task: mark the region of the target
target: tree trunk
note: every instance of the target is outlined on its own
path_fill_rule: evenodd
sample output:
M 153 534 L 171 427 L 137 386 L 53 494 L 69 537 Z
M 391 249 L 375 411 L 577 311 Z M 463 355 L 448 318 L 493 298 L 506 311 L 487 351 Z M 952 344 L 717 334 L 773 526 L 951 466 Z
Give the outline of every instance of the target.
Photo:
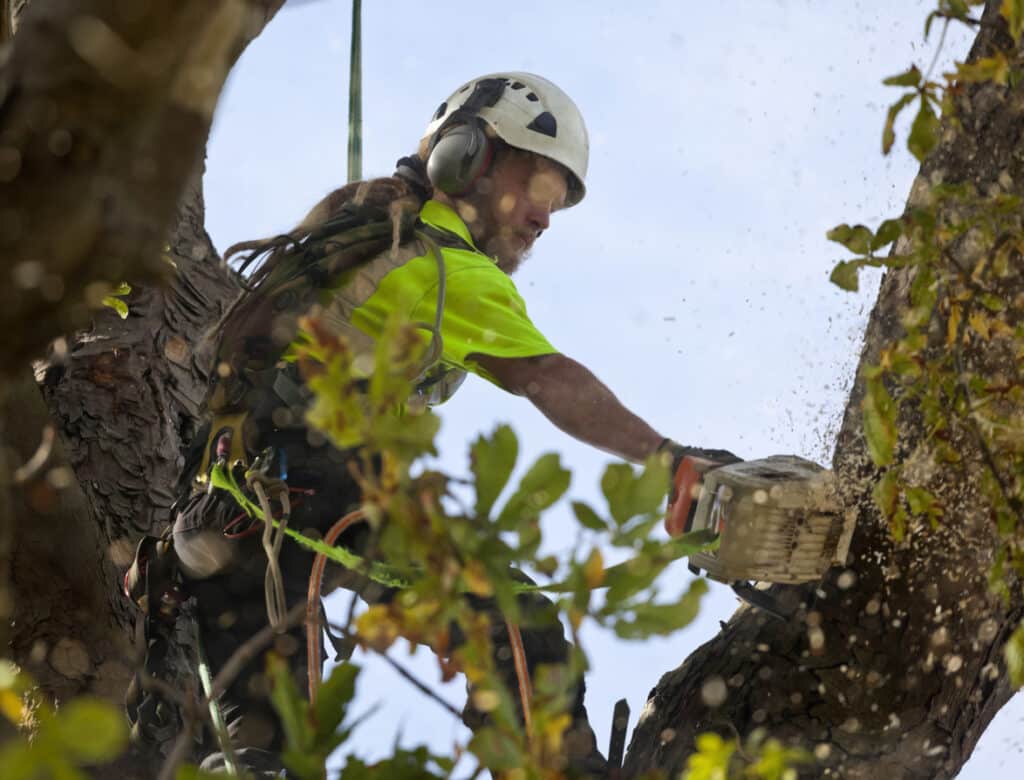
M 31 6 L 0 76 L 0 175 L 18 208 L 0 208 L 0 241 L 21 288 L 0 290 L 5 376 L 20 378 L 5 397 L 3 435 L 17 465 L 29 458 L 49 417 L 61 433 L 48 465 L 17 491 L 1 525 L 12 541 L 13 656 L 36 676 L 45 691 L 59 700 L 88 689 L 119 700 L 133 662 L 128 635 L 133 618 L 117 582 L 139 535 L 160 529 L 167 519 L 180 457 L 209 369 L 196 349 L 198 338 L 236 289 L 205 236 L 198 173 L 212 107 L 228 69 L 249 37 L 283 2 L 152 1 L 146 5 L 97 0 L 56 0 Z M 990 594 L 987 581 L 998 539 L 987 502 L 970 478 L 926 467 L 929 455 L 919 420 L 909 412 L 900 417 L 900 453 L 923 474 L 948 511 L 938 532 L 912 528 L 906 543 L 895 545 L 871 497 L 879 473 L 867 456 L 860 411 L 865 382 L 862 373 L 851 396 L 834 463 L 846 505 L 859 518 L 849 573 L 837 572 L 818 588 L 778 589 L 780 596 L 804 603 L 799 619 L 784 625 L 750 609 L 741 609 L 717 636 L 659 682 L 634 736 L 626 763 L 630 777 L 650 768 L 680 772 L 697 733 L 711 728 L 745 735 L 757 727 L 814 751 L 824 765 L 848 777 L 952 777 L 966 759 L 989 720 L 1011 694 L 999 651 L 1024 611 L 1017 585 L 1007 603 Z M 979 188 L 1024 192 L 1024 162 L 1020 157 L 1024 89 L 985 86 L 961 95 L 962 132 L 949 132 L 924 169 L 911 199 L 927 197 L 927 182 L 973 181 Z M 899 336 L 912 271 L 888 273 L 868 327 L 861 366 L 877 363 L 883 345 Z M 129 319 L 87 311 L 77 293 L 96 279 L 132 282 Z M 1008 370 L 1003 344 L 974 342 L 967 358 L 976 374 Z M 56 337 L 94 316 L 93 327 L 54 349 L 39 372 L 46 408 L 25 365 Z M 984 455 L 971 429 L 951 431 L 966 464 L 982 464 Z M 1016 324 L 1024 282 L 1019 275 L 1008 280 L 1009 324 Z M 156 756 L 136 755 L 120 775 L 150 777 Z M 985 26 L 972 55 L 982 57 L 1002 31 Z M 188 92 L 198 68 L 209 78 L 204 89 Z M 724 702 L 705 685 L 718 679 L 726 686 Z M 991 1 L 984 17 L 994 23 L 999 2 Z M 168 288 L 146 286 L 155 278 L 171 278 Z M 936 313 L 935 327 L 945 334 L 946 322 Z M 259 10 L 254 23 L 244 8 Z
M 833 463 L 846 510 L 856 513 L 857 527 L 847 569 L 832 572 L 820 586 L 773 587 L 779 597 L 801 605 L 797 618 L 781 623 L 752 608 L 741 608 L 715 637 L 661 679 L 651 694 L 629 747 L 625 775 L 632 778 L 653 767 L 676 774 L 684 768 L 698 733 L 713 730 L 728 736 L 746 736 L 756 729 L 813 753 L 818 762 L 810 774 L 858 778 L 950 778 L 957 774 L 990 720 L 1011 694 L 1001 650 L 1024 614 L 1019 582 L 1011 579 L 1009 600 L 994 595 L 987 581 L 1000 540 L 992 506 L 978 485 L 986 455 L 972 426 L 960 425 L 950 429 L 950 442 L 964 458 L 958 467 L 939 464 L 917 412 L 901 411 L 897 457 L 947 509 L 938 529 L 911 527 L 904 542 L 896 543 L 872 496 L 881 471 L 871 462 L 863 432 L 861 404 L 865 394 L 865 367 L 879 364 L 882 348 L 901 337 L 914 271 L 902 268 L 886 274 L 867 329 L 860 366 L 838 441 Z M 1003 88 L 988 83 L 966 88 L 956 97 L 962 129 L 946 125 L 940 144 L 924 165 L 910 197 L 910 206 L 926 201 L 930 184 L 969 182 L 982 193 L 1024 194 L 1024 85 Z M 1017 359 L 1004 339 L 974 340 L 965 350 L 970 372 L 989 379 L 1000 376 L 1013 384 Z M 1024 269 L 1016 253 L 1012 275 L 1003 281 L 1006 323 L 1013 329 L 1021 322 L 1024 299 Z M 994 0 L 970 55 L 972 60 L 991 54 L 995 45 L 1011 45 Z M 944 349 L 949 314 L 935 311 L 929 327 L 931 349 Z M 972 270 L 980 257 L 964 244 L 957 259 L 963 268 Z M 907 252 L 907 241 L 901 238 L 895 253 Z
M 245 46 L 284 0 L 155 0 L 131 4 L 116 0 L 50 0 L 27 5 L 0 74 L 0 180 L 5 186 L 4 208 L 0 209 L 0 244 L 15 284 L 0 285 L 0 371 L 10 375 L 42 353 L 51 339 L 87 325 L 107 290 L 125 280 L 141 285 L 167 279 L 173 274 L 163 255 L 166 236 L 187 183 L 200 164 L 216 101 L 232 64 Z
M 209 366 L 199 349 L 201 337 L 239 289 L 206 235 L 201 187 L 202 158 L 213 107 L 231 64 L 284 1 L 154 2 L 143 5 L 96 1 L 34 3 L 20 21 L 12 14 L 8 28 L 17 29 L 10 57 L 0 74 L 0 173 L 16 207 L 0 209 L 0 240 L 23 289 L 0 291 L 4 335 L 1 373 L 8 375 L 0 408 L 7 473 L 31 457 L 49 419 L 59 432 L 53 453 L 31 479 L 13 490 L 0 524 L 10 551 L 6 614 L 11 615 L 10 653 L 57 702 L 86 691 L 120 702 L 137 660 L 131 643 L 136 612 L 121 593 L 120 580 L 141 535 L 160 532 L 166 524 L 182 459 L 207 382 Z M 129 316 L 123 321 L 109 307 L 90 312 L 75 296 L 95 278 L 130 282 Z M 136 748 L 116 770 L 126 777 L 155 777 L 161 759 L 156 751 Z M 110 68 L 115 59 L 151 56 L 161 65 L 137 81 L 122 82 Z M 33 378 L 26 362 L 55 337 L 92 318 L 91 329 L 54 341 Z

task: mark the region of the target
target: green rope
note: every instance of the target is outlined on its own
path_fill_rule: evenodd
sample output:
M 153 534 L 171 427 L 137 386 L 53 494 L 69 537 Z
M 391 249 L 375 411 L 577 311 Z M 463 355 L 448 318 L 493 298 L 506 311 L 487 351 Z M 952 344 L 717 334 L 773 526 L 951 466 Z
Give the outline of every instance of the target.
M 218 700 L 213 695 L 212 675 L 201 638 L 201 630 L 197 620 L 193 619 L 197 657 L 198 674 L 203 691 L 208 703 L 208 707 L 215 736 L 224 758 L 226 773 L 232 776 L 240 776 L 237 757 L 232 746 L 230 734 Z
M 348 182 L 358 181 L 362 179 L 362 146 L 361 137 L 362 133 L 361 68 L 361 0 L 353 0 L 350 60 L 348 150 Z
M 285 534 L 303 547 L 320 554 L 348 569 L 359 572 L 373 581 L 389 588 L 409 588 L 422 572 L 414 567 L 399 567 L 375 561 L 368 562 L 365 558 L 345 548 L 329 545 L 321 540 L 304 536 L 300 531 L 285 526 Z M 210 478 L 213 487 L 227 490 L 248 515 L 263 521 L 264 517 L 261 508 L 246 496 L 223 463 L 218 463 L 211 469 Z M 707 531 L 696 531 L 672 542 L 678 557 L 717 547 L 717 536 Z M 552 593 L 565 593 L 574 591 L 575 585 L 567 581 L 545 584 L 513 583 L 513 593 L 547 592 Z M 605 578 L 634 565 L 630 559 L 605 570 Z M 277 528 L 281 527 L 278 521 L 271 517 L 270 522 Z

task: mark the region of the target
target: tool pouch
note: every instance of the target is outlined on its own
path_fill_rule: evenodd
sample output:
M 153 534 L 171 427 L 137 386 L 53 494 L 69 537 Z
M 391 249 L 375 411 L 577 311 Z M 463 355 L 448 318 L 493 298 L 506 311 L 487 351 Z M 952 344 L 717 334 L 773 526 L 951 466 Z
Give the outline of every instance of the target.
M 175 506 L 172 532 L 180 569 L 188 580 L 201 580 L 223 573 L 235 564 L 239 555 L 237 540 L 251 527 L 250 516 L 239 504 L 240 497 L 230 491 L 214 485 L 213 472 L 218 469 L 236 484 L 244 485 L 244 475 L 249 459 L 244 440 L 248 414 L 219 415 L 201 434 L 202 448 L 195 448 L 190 457 L 187 481 L 181 486 L 184 496 Z
M 175 516 L 173 527 L 174 544 L 180 569 L 187 579 L 196 580 L 205 579 L 224 572 L 235 563 L 239 554 L 237 544 L 225 535 L 226 530 L 239 515 L 239 505 L 228 491 L 215 488 L 195 493 L 185 500 Z

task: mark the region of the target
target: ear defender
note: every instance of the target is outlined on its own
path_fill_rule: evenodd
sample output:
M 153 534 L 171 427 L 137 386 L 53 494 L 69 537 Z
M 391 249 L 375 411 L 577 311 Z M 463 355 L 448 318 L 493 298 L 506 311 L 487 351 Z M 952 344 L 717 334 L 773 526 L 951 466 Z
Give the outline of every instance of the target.
M 488 171 L 494 154 L 493 144 L 485 132 L 485 124 L 479 117 L 480 109 L 494 106 L 501 97 L 507 83 L 504 78 L 486 78 L 476 83 L 472 92 L 462 105 L 453 111 L 438 129 L 430 143 L 426 167 L 428 177 L 435 188 L 449 195 L 458 196 L 468 193 L 476 181 Z M 447 106 L 443 104 L 437 114 L 442 115 Z
M 479 121 L 474 117 L 469 123 L 452 125 L 449 129 L 439 131 L 433 143 L 426 165 L 427 174 L 434 187 L 448 195 L 459 196 L 468 193 L 476 181 L 488 171 L 493 155 L 493 145 L 486 135 Z

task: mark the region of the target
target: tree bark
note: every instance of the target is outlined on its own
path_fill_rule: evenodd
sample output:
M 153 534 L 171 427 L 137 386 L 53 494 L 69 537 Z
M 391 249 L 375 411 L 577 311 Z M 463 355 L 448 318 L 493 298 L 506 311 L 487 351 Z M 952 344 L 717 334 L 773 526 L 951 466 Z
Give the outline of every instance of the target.
M 52 0 L 27 6 L 0 74 L 0 180 L 4 187 L 4 205 L 0 210 L 0 243 L 14 282 L 0 285 L 0 370 L 10 376 L 32 358 L 40 356 L 51 339 L 87 325 L 106 292 L 124 280 L 140 285 L 170 278 L 172 270 L 164 260 L 166 237 L 187 182 L 200 163 L 214 107 L 230 68 L 244 46 L 284 0 L 155 0 L 145 3 L 126 3 L 115 0 Z
M 59 702 L 86 691 L 120 703 L 137 659 L 131 643 L 136 612 L 121 593 L 120 580 L 141 534 L 159 533 L 166 524 L 182 459 L 207 382 L 210 360 L 200 352 L 201 337 L 240 289 L 205 234 L 201 187 L 202 159 L 212 111 L 230 65 L 283 4 L 283 0 L 124 3 L 95 1 L 34 3 L 20 21 L 12 15 L 10 27 L 17 30 L 9 59 L 0 72 L 0 176 L 10 194 L 0 211 L 0 239 L 21 289 L 2 286 L 4 398 L 0 398 L 6 476 L 33 454 L 49 420 L 60 434 L 46 465 L 12 491 L 0 524 L 11 551 L 1 557 L 10 574 L 4 614 L 14 619 L 4 644 L 49 697 Z M 96 278 L 131 282 L 128 319 L 122 320 L 110 309 L 84 307 L 79 292 Z M 115 770 L 125 777 L 154 777 L 161 761 L 159 750 L 136 746 Z M 145 71 L 126 82 L 115 71 L 131 63 Z M 48 356 L 31 374 L 27 361 L 49 345 Z M 91 328 L 64 338 L 58 336 L 91 320 Z
M 820 586 L 773 587 L 777 596 L 800 606 L 797 619 L 781 623 L 752 608 L 741 608 L 715 637 L 661 679 L 653 691 L 629 746 L 625 775 L 632 778 L 652 767 L 676 774 L 684 768 L 697 734 L 710 730 L 743 738 L 756 729 L 814 753 L 817 763 L 808 775 L 853 778 L 953 778 L 991 719 L 1012 694 L 1000 651 L 1024 614 L 1019 582 L 1011 578 L 1009 600 L 994 595 L 987 581 L 1000 540 L 991 505 L 978 485 L 986 456 L 971 425 L 953 426 L 949 441 L 963 457 L 963 468 L 938 464 L 919 415 L 913 409 L 900 412 L 898 457 L 947 509 L 938 529 L 911 527 L 903 544 L 895 542 L 871 495 L 881 472 L 871 462 L 863 432 L 861 405 L 865 392 L 865 367 L 878 364 L 882 348 L 901 337 L 914 270 L 888 271 L 869 321 L 858 376 L 850 396 L 833 463 L 845 507 L 856 514 L 857 524 L 848 569 L 833 571 Z M 965 89 L 956 97 L 962 128 L 945 125 L 940 145 L 926 161 L 910 196 L 911 206 L 925 201 L 935 183 L 973 183 L 981 193 L 1024 194 L 1024 159 L 1019 152 L 1024 131 L 1024 87 L 1005 88 L 990 83 Z M 983 377 L 1020 381 L 1006 339 L 975 340 L 966 351 L 970 371 Z M 1000 2 L 989 2 L 970 60 L 990 55 L 995 46 L 1012 44 L 998 15 Z M 1019 255 L 1013 255 L 1014 271 L 1005 281 L 1006 322 L 1013 329 L 1022 319 L 1024 280 Z M 931 349 L 943 349 L 949 316 L 936 310 L 929 326 Z M 966 243 L 958 249 L 960 266 L 972 270 L 979 258 Z M 895 249 L 897 255 L 909 249 L 904 238 Z

